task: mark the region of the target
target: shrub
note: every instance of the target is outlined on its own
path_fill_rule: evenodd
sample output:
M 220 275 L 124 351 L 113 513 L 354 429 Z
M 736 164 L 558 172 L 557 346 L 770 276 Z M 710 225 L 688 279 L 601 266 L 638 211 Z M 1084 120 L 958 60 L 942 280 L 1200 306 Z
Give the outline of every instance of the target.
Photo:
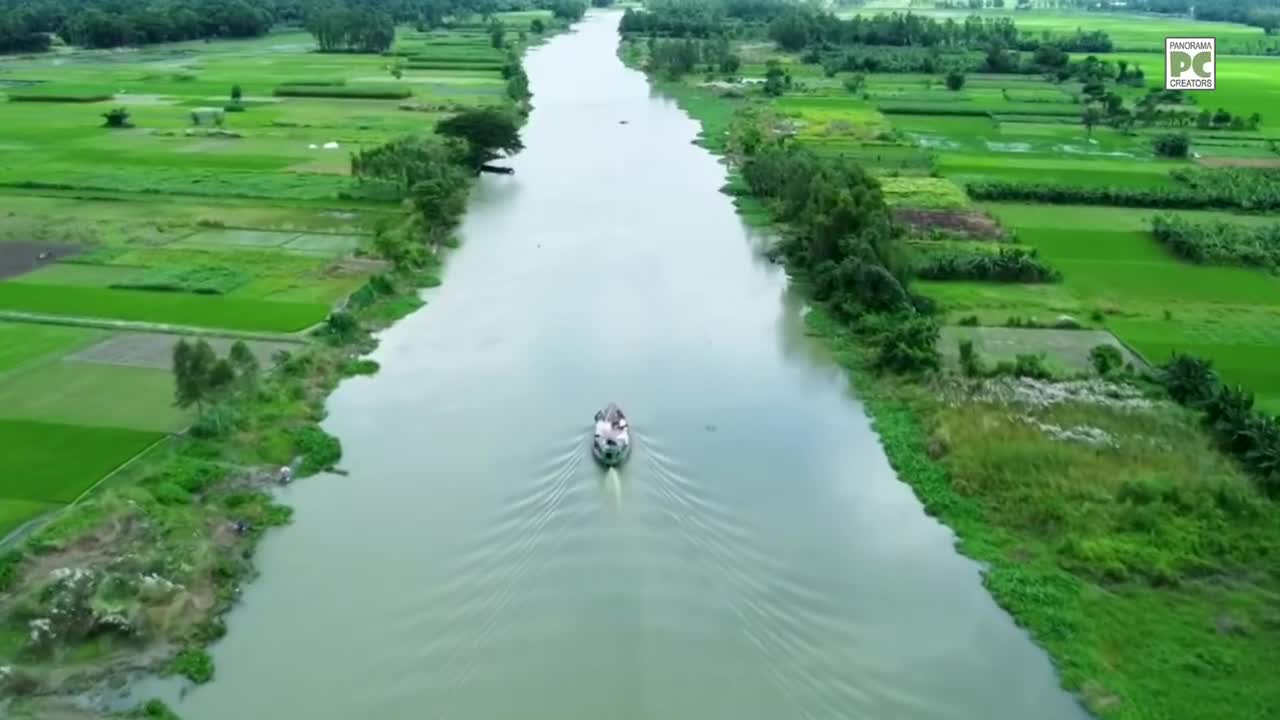
M 956 71 L 948 72 L 945 78 L 945 82 L 948 89 L 952 91 L 958 91 L 963 88 L 966 80 L 964 74 Z
M 985 372 L 984 365 L 981 358 L 974 348 L 973 342 L 969 340 L 964 340 L 959 342 L 959 360 L 962 371 L 966 376 L 973 377 L 980 376 Z
M 1102 376 L 1108 375 L 1112 370 L 1123 365 L 1123 356 L 1119 349 L 1109 344 L 1100 344 L 1091 349 L 1089 356 L 1090 362 L 1097 373 Z
M 977 315 L 971 315 L 960 319 L 956 324 L 960 326 L 978 326 L 980 323 L 979 319 Z
M 1157 155 L 1173 158 L 1187 158 L 1190 146 L 1190 137 L 1185 133 L 1171 133 L 1157 136 L 1152 141 L 1153 149 Z
M 105 121 L 103 127 L 116 128 L 127 128 L 132 126 L 129 120 L 130 114 L 126 108 L 120 107 L 101 114 Z
M 896 320 L 888 324 L 877 340 L 879 345 L 875 363 L 878 368 L 900 373 L 917 372 L 937 369 L 940 363 L 937 342 L 940 334 L 938 324 L 930 317 L 914 316 Z
M 303 463 L 299 473 L 307 475 L 326 470 L 334 465 L 341 458 L 341 447 L 338 439 L 328 434 L 317 425 L 306 425 L 291 432 L 295 452 L 303 457 Z
M 922 279 L 933 280 L 960 280 L 1028 283 L 1055 282 L 1061 279 L 1061 274 L 1039 260 L 1035 249 L 1013 248 L 1000 248 L 997 253 L 951 248 L 924 252 L 914 265 L 915 274 Z
M 412 92 L 409 88 L 401 87 L 371 86 L 331 86 L 290 84 L 276 87 L 273 91 L 273 95 L 281 97 L 308 97 L 362 99 L 404 99 L 411 96 Z
M 211 680 L 214 674 L 213 659 L 206 650 L 199 648 L 187 648 L 182 651 L 174 658 L 169 667 L 169 672 L 182 675 L 198 684 L 202 684 Z
M 1182 217 L 1168 214 L 1159 214 L 1152 219 L 1152 232 L 1155 238 L 1177 256 L 1195 263 L 1234 265 L 1272 269 L 1280 267 L 1280 224 L 1261 226 L 1248 225 L 1221 220 L 1195 223 Z
M 1169 395 L 1174 401 L 1184 405 L 1196 406 L 1212 398 L 1221 382 L 1210 361 L 1181 353 L 1175 353 L 1159 370 L 1158 377 Z

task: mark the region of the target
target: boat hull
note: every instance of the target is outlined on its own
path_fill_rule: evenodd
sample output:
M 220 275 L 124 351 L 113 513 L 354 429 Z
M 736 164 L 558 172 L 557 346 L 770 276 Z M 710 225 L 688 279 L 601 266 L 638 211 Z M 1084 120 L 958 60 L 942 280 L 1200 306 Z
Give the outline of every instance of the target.
M 603 447 L 598 443 L 592 442 L 592 452 L 593 456 L 598 462 L 606 467 L 615 467 L 620 465 L 627 460 L 630 454 L 631 448 L 629 441 L 624 444 L 620 444 L 615 448 L 610 449 Z

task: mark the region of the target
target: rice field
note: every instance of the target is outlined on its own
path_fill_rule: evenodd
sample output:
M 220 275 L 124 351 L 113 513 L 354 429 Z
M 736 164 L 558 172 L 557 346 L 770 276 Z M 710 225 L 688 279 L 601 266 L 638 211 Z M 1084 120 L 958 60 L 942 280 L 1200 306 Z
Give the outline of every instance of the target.
M 75 498 L 121 463 L 192 420 L 192 412 L 174 407 L 170 366 L 174 336 L 153 332 L 124 332 L 77 326 L 78 322 L 107 320 L 190 327 L 222 332 L 297 333 L 324 320 L 330 310 L 384 267 L 376 261 L 353 260 L 382 221 L 401 217 L 398 204 L 364 196 L 349 174 L 349 154 L 405 134 L 430 132 L 435 123 L 459 109 L 506 102 L 501 53 L 491 47 L 483 26 L 424 33 L 400 27 L 391 54 L 319 54 L 309 33 L 281 32 L 255 39 L 153 45 L 125 52 L 77 50 L 6 60 L 0 95 L 0 258 L 0 312 L 11 318 L 45 316 L 51 324 L 0 320 L 0 535 Z M 509 27 L 527 29 L 534 16 L 550 22 L 550 12 L 498 14 Z M 130 128 L 105 128 L 102 114 L 114 108 L 128 109 Z M 232 86 L 241 88 L 243 111 L 223 112 L 219 124 L 206 120 L 230 103 Z M 286 344 L 252 342 L 263 366 Z M 57 257 L 25 263 L 33 249 L 60 247 Z M 225 354 L 231 339 L 215 339 L 214 348 Z

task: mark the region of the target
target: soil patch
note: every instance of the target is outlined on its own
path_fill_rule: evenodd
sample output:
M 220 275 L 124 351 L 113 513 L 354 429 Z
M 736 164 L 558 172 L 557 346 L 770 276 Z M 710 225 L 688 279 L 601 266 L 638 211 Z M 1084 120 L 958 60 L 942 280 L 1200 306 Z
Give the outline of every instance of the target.
M 1202 157 L 1197 159 L 1198 164 L 1209 167 L 1235 167 L 1258 168 L 1280 168 L 1280 157 Z
M 894 219 L 899 223 L 909 226 L 912 230 L 926 233 L 931 230 L 940 230 L 983 239 L 1000 239 L 1004 237 L 1004 231 L 995 219 L 983 213 L 974 211 L 935 210 L 912 208 L 895 208 L 893 212 Z
M 125 332 L 117 334 L 68 357 L 71 360 L 89 363 L 150 368 L 164 370 L 171 368 L 173 348 L 180 336 L 158 333 Z M 274 365 L 273 355 L 282 350 L 294 350 L 297 346 L 293 343 L 250 340 L 244 341 L 264 368 Z M 235 341 L 227 338 L 204 338 L 220 356 L 225 356 Z
M 958 367 L 958 342 L 965 340 L 971 341 L 975 349 L 990 361 L 1014 360 L 1017 355 L 1044 353 L 1050 362 L 1064 369 L 1078 371 L 1088 371 L 1091 367 L 1089 352 L 1097 345 L 1110 345 L 1119 349 L 1125 361 L 1143 370 L 1148 366 L 1134 355 L 1109 332 L 1102 330 L 1065 330 L 1046 328 L 1022 328 L 946 326 L 942 330 L 939 348 L 945 359 Z
M 0 279 L 18 276 L 29 272 L 67 257 L 71 257 L 84 251 L 83 246 L 23 241 L 0 242 Z

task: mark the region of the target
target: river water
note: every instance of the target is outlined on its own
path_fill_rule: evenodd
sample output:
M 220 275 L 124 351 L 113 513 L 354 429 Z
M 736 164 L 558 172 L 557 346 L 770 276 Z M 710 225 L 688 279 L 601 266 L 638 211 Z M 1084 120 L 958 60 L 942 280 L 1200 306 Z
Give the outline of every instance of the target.
M 279 720 L 688 720 L 875 719 L 1061 720 L 1086 717 L 1059 685 L 1049 662 L 981 588 L 977 566 L 954 552 L 951 532 L 926 516 L 909 489 L 897 480 L 843 376 L 802 333 L 799 303 L 722 193 L 726 169 L 693 142 L 699 127 L 616 58 L 618 12 L 591 13 L 575 30 L 529 52 L 526 63 L 536 101 L 512 177 L 485 176 L 477 190 L 442 287 L 428 294 L 429 305 L 382 334 L 379 375 L 346 381 L 331 398 L 327 429 L 342 439 L 347 477 L 323 476 L 292 486 L 284 499 L 296 508 L 294 525 L 269 535 L 258 556 L 262 573 L 229 619 L 229 635 L 213 649 L 218 679 L 188 695 L 176 708 L 188 720 L 266 719 Z M 590 460 L 587 443 L 596 409 L 617 401 L 635 426 L 636 450 L 618 474 L 610 476 Z

